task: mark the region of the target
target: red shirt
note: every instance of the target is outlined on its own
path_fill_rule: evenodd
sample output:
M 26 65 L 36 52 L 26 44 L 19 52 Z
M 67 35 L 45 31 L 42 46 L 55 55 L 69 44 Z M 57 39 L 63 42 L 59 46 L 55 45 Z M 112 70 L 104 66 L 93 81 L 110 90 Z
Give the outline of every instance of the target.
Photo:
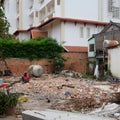
M 29 81 L 30 79 L 30 78 L 29 74 L 25 73 L 23 77 Z

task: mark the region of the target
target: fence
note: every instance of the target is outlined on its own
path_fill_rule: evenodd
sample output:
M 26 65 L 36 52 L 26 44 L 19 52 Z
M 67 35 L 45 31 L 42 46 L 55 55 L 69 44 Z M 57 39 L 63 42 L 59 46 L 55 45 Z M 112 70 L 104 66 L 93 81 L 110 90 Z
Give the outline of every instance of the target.
M 13 58 L 8 58 L 10 59 L 5 59 L 6 63 L 8 67 L 8 69 L 10 69 L 13 74 L 21 74 L 28 70 L 28 67 L 33 64 L 38 64 L 42 66 L 44 70 L 44 73 L 52 73 L 53 69 L 53 67 L 51 63 L 50 62 L 49 63 L 47 59 L 33 60 L 31 61 L 27 59 Z M 68 60 L 64 62 L 65 64 L 64 69 L 67 70 L 73 70 L 77 72 L 84 73 L 88 72 L 87 71 L 87 53 L 64 53 L 61 55 L 67 59 Z M 6 69 L 6 67 L 2 62 L 1 60 L 0 63 L 0 69 L 1 71 Z

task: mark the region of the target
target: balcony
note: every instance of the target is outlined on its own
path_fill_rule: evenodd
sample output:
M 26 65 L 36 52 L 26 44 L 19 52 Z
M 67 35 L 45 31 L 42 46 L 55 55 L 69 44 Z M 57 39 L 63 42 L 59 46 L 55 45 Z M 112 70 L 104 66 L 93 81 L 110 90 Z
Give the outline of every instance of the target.
M 43 7 L 45 8 L 42 8 L 39 12 L 39 20 L 41 21 L 47 18 L 48 20 L 50 15 L 51 16 L 54 12 L 55 7 L 55 3 L 54 0 L 51 1 L 47 4 Z

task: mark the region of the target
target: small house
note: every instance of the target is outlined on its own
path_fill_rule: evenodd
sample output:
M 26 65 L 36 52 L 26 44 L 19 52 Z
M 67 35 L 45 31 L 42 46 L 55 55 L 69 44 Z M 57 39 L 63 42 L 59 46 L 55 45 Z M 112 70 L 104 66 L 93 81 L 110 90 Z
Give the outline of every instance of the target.
M 110 21 L 104 28 L 100 33 L 96 34 L 93 35 L 88 41 L 88 50 L 89 64 L 90 62 L 89 67 L 91 71 L 91 65 L 93 70 L 92 73 L 93 73 L 95 69 L 96 65 L 98 65 L 99 72 L 100 74 L 98 75 L 104 75 L 105 71 L 109 70 L 108 69 L 108 49 L 106 49 L 112 46 L 116 45 L 120 43 L 120 23 L 118 23 Z

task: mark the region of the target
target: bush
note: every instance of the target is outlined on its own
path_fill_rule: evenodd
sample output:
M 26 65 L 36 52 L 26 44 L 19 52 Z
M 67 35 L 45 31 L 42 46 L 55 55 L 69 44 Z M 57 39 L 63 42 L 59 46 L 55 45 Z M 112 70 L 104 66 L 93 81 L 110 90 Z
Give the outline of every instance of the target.
M 6 109 L 9 107 L 15 107 L 17 105 L 18 101 L 18 94 L 16 93 L 10 93 L 8 94 L 4 91 L 0 91 L 0 115 L 2 115 L 6 114 Z
M 57 73 L 61 72 L 63 70 L 65 58 L 64 58 L 61 56 L 56 56 L 53 60 L 54 72 Z
M 3 40 L 0 40 L 0 50 L 2 54 L 3 57 L 6 58 L 27 58 L 31 60 L 34 59 L 39 59 L 44 58 L 51 59 L 55 57 L 59 54 L 63 52 L 63 47 L 59 45 L 56 41 L 57 40 L 55 40 L 51 38 L 39 38 L 35 39 L 31 39 L 30 41 L 26 41 L 18 42 L 20 41 L 14 42 L 14 40 L 8 39 L 8 42 L 7 40 L 3 42 Z

